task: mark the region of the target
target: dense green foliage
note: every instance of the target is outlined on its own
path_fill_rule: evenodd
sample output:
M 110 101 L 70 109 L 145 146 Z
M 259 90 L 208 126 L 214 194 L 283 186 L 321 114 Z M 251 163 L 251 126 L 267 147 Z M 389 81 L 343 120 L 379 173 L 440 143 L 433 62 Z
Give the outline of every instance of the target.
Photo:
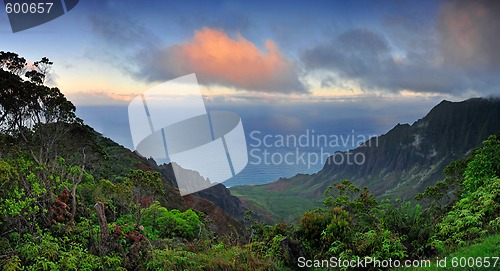
M 436 259 L 445 260 L 445 264 L 443 264 L 439 267 L 436 266 L 436 261 L 431 261 L 431 266 L 417 268 L 420 271 L 427 271 L 444 270 L 449 271 L 474 270 L 495 271 L 499 269 L 498 265 L 500 261 L 493 257 L 500 255 L 500 234 L 496 234 L 485 238 L 481 242 L 470 245 L 471 246 L 462 247 L 450 254 Z M 410 268 L 402 268 L 396 270 L 416 270 L 412 267 Z M 442 267 L 444 265 L 447 267 Z
M 445 170 L 446 178 L 417 196 L 424 206 L 410 202 L 392 201 L 386 200 L 379 202 L 366 189 L 360 189 L 346 179 L 329 187 L 325 193 L 324 207 L 305 212 L 299 219 L 298 225 L 280 224 L 273 226 L 263 226 L 258 223 L 253 224 L 253 242 L 267 248 L 267 253 L 276 260 L 286 265 L 297 265 L 291 259 L 287 259 L 282 247 L 275 245 L 286 238 L 297 239 L 304 248 L 309 259 L 328 259 L 333 256 L 348 259 L 362 258 L 367 256 L 379 259 L 422 259 L 442 256 L 489 236 L 500 232 L 499 222 L 500 218 L 500 150 L 500 135 L 492 135 L 477 149 L 472 154 L 469 158 L 451 163 Z
M 476 150 L 465 168 L 463 175 L 461 194 L 453 204 L 450 211 L 444 215 L 443 219 L 437 226 L 438 232 L 434 239 L 433 244 L 442 250 L 449 245 L 463 245 L 479 237 L 492 233 L 500 231 L 500 139 L 498 135 L 485 140 L 482 147 Z
M 172 210 L 170 211 L 156 203 L 146 209 L 143 213 L 141 221 L 142 224 L 145 228 L 145 232 L 150 235 L 150 239 L 154 240 L 158 238 L 172 238 L 176 236 L 191 240 L 195 238 L 201 231 L 203 225 L 198 216 L 194 211 L 188 210 L 184 212 L 180 212 L 179 210 Z
M 0 52 L 0 270 L 183 270 L 190 269 L 219 270 L 278 269 L 270 257 L 255 250 L 253 246 L 231 245 L 239 242 L 229 236 L 216 236 L 213 221 L 203 213 L 183 208 L 181 202 L 172 202 L 172 198 L 178 198 L 170 180 L 154 170 L 131 152 L 104 138 L 82 123 L 74 114 L 75 108 L 57 88 L 51 88 L 44 85 L 45 79 L 49 74 L 51 62 L 46 58 L 34 63 L 34 69 L 28 69 L 26 60 L 14 53 Z M 178 206 L 178 209 L 168 209 L 167 206 Z

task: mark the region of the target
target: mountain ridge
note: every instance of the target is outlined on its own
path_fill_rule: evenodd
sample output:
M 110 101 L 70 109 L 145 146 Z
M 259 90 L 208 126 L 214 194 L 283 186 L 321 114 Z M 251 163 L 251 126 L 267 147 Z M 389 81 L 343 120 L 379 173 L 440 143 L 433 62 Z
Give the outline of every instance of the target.
M 356 148 L 345 152 L 338 152 L 334 155 L 329 157 L 323 168 L 319 172 L 309 175 L 300 174 L 290 178 L 282 178 L 272 183 L 260 186 L 248 186 L 232 187 L 230 190 L 242 198 L 247 208 L 257 209 L 249 196 L 259 191 L 273 198 L 276 194 L 289 197 L 295 197 L 299 200 L 313 200 L 318 207 L 323 193 L 328 186 L 343 179 L 349 179 L 357 186 L 367 186 L 373 194 L 379 197 L 411 199 L 416 194 L 443 177 L 442 171 L 448 163 L 466 156 L 471 150 L 479 145 L 489 135 L 500 131 L 500 98 L 472 98 L 461 102 L 452 102 L 444 100 L 434 107 L 424 117 L 411 124 L 398 124 L 386 133 L 370 139 Z M 348 155 L 361 155 L 365 158 L 362 164 L 335 164 L 335 155 Z M 268 206 L 271 211 L 273 206 Z

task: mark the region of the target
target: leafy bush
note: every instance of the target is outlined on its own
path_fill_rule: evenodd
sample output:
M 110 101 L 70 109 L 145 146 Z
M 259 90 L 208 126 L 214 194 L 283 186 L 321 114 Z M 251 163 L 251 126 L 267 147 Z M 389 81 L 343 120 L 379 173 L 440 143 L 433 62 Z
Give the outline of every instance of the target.
M 20 267 L 19 263 L 28 270 L 97 270 L 103 268 L 102 261 L 99 257 L 89 253 L 83 245 L 79 243 L 69 242 L 67 243 L 62 239 L 54 237 L 47 232 L 37 237 L 26 235 L 24 239 L 24 243 L 18 248 L 19 257 L 13 257 L 9 264 L 11 269 L 15 265 Z
M 410 222 L 410 216 L 415 221 L 422 222 L 419 217 L 420 213 L 419 206 L 413 215 L 405 214 L 412 209 L 405 205 L 406 208 L 396 208 L 392 205 L 387 203 L 380 205 L 366 188 L 361 190 L 346 179 L 339 183 L 329 187 L 325 193 L 327 197 L 324 202 L 328 209 L 319 209 L 307 212 L 301 217 L 298 227 L 298 231 L 308 250 L 316 258 L 322 258 L 334 256 L 346 259 L 354 259 L 367 256 L 383 259 L 400 259 L 407 256 L 407 250 L 402 241 L 408 237 L 407 232 L 412 225 L 401 225 Z
M 328 211 L 323 209 L 319 209 L 307 212 L 300 218 L 298 231 L 302 237 L 307 248 L 312 252 L 319 252 L 323 251 L 330 244 L 325 244 L 321 239 L 322 235 L 324 231 L 330 223 L 331 220 Z
M 355 234 L 353 251 L 359 256 L 368 256 L 379 259 L 403 259 L 406 255 L 406 248 L 402 245 L 401 240 L 402 238 L 394 234 L 390 231 L 386 229 L 374 229 L 363 233 L 359 233 Z
M 465 197 L 459 200 L 453 208 L 443 219 L 437 226 L 438 231 L 433 243 L 443 251 L 445 246 L 454 245 L 465 245 L 469 242 L 487 233 L 492 233 L 499 232 L 498 221 L 498 215 L 500 212 L 500 178 L 496 177 L 487 180 L 475 191 L 469 194 Z
M 471 193 L 475 191 L 484 184 L 484 182 L 491 178 L 500 176 L 500 136 L 493 135 L 484 141 L 482 147 L 475 151 L 473 158 L 468 164 L 464 174 L 465 176 L 464 182 L 465 192 L 467 193 Z
M 435 230 L 435 219 L 429 210 L 424 210 L 421 205 L 408 202 L 399 203 L 399 201 L 391 202 L 388 201 L 380 205 L 378 216 L 388 230 L 400 236 L 402 244 L 406 247 L 407 255 L 413 258 L 419 258 L 423 256 L 430 256 L 433 252 L 428 243 Z
M 437 226 L 438 230 L 431 243 L 443 252 L 451 245 L 467 245 L 473 240 L 486 234 L 499 232 L 500 196 L 500 139 L 498 135 L 493 135 L 483 142 L 482 146 L 476 150 L 470 159 L 464 172 L 463 186 L 465 187 L 465 191 L 451 209 Z
M 251 250 L 250 246 L 233 246 L 223 249 L 217 248 L 209 250 L 204 253 L 195 254 L 195 253 L 182 250 L 167 249 L 157 249 L 153 250 L 152 256 L 145 265 L 145 270 L 209 270 L 271 270 L 284 270 L 273 263 L 270 258 L 262 257 L 262 255 L 256 254 Z
M 143 211 L 141 222 L 147 231 L 147 235 L 154 238 L 158 237 L 163 238 L 179 237 L 191 240 L 198 236 L 203 227 L 203 225 L 198 216 L 194 211 L 190 210 L 183 212 L 174 209 L 170 211 L 156 202 L 148 208 Z

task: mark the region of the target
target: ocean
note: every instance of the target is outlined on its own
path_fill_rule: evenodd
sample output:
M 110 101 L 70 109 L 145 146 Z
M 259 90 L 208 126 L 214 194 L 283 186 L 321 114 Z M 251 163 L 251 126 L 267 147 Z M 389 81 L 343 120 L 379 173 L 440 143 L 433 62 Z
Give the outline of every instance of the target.
M 411 122 L 421 113 L 413 110 L 406 116 L 395 116 L 389 107 L 386 111 L 363 110 L 351 111 L 356 113 L 345 114 L 346 109 L 339 106 L 335 107 L 328 106 L 300 107 L 299 106 L 278 108 L 272 105 L 258 107 L 254 106 L 222 107 L 213 109 L 218 110 L 226 110 L 235 112 L 241 116 L 247 147 L 248 162 L 245 168 L 235 176 L 223 182 L 225 186 L 229 187 L 241 185 L 255 185 L 269 183 L 281 178 L 288 178 L 300 174 L 310 174 L 318 172 L 322 169 L 327 158 L 337 151 L 343 151 L 355 148 L 373 136 L 377 136 L 389 130 L 402 119 Z M 77 106 L 77 113 L 86 123 L 105 136 L 126 147 L 133 150 L 133 146 L 130 133 L 127 105 L 117 106 Z M 363 157 L 356 157 L 360 163 Z M 224 170 L 222 164 L 219 170 Z

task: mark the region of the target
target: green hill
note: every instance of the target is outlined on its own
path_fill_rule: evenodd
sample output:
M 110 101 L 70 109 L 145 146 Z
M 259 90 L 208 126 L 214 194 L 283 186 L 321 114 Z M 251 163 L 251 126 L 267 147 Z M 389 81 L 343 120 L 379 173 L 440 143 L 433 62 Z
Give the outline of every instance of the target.
M 263 213 L 263 217 L 270 218 L 270 221 L 288 220 L 314 206 L 319 206 L 323 193 L 328 186 L 343 179 L 348 179 L 360 187 L 366 186 L 377 197 L 386 198 L 412 199 L 415 195 L 444 177 L 442 170 L 451 162 L 466 157 L 469 153 L 491 134 L 500 131 L 500 100 L 476 98 L 460 102 L 443 101 L 432 109 L 426 116 L 412 124 L 397 125 L 386 134 L 371 139 L 361 146 L 350 151 L 337 153 L 328 160 L 320 172 L 310 175 L 300 174 L 291 178 L 283 178 L 267 185 L 243 186 L 231 187 L 232 193 L 239 196 L 248 208 Z M 363 155 L 364 164 L 335 163 L 335 155 Z

